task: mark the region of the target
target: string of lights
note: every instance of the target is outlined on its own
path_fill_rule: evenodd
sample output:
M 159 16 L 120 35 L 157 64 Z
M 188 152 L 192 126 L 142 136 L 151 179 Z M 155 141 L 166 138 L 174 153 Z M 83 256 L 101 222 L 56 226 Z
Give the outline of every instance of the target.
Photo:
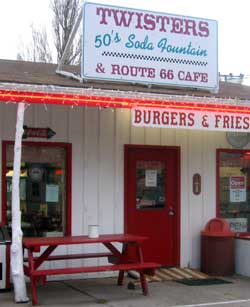
M 76 88 L 47 85 L 34 85 L 6 83 L 0 83 L 0 101 L 8 103 L 13 103 L 24 102 L 29 104 L 36 103 L 51 104 L 75 106 L 83 106 L 111 108 L 131 108 L 140 106 L 145 107 L 188 109 L 212 111 L 221 112 L 250 113 L 250 101 L 246 100 L 240 100 L 237 98 L 228 98 L 208 97 L 185 95 L 160 94 L 130 91 L 95 89 L 97 88 Z

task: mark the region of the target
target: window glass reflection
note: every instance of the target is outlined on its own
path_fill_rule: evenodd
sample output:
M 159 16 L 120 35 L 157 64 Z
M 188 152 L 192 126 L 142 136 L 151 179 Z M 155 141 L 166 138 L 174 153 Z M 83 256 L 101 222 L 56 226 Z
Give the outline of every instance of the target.
M 250 151 L 232 151 L 219 152 L 219 186 L 220 208 L 219 207 L 220 217 L 227 219 L 230 225 L 232 231 L 239 232 L 250 232 Z
M 165 207 L 165 179 L 166 173 L 165 162 L 161 161 L 137 161 L 136 164 L 136 209 L 157 209 Z
M 63 235 L 65 231 L 66 209 L 66 149 L 62 147 L 23 145 L 22 152 L 21 170 L 20 179 L 20 206 L 22 214 L 22 218 L 21 225 L 24 236 L 38 236 Z M 11 230 L 11 209 L 12 187 L 13 165 L 13 145 L 7 145 L 6 183 L 7 197 L 7 225 Z

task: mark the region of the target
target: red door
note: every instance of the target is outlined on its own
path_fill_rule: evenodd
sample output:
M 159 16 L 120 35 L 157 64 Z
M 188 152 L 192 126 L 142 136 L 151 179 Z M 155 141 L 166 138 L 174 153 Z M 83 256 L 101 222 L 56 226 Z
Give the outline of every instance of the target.
M 125 148 L 125 231 L 129 233 L 147 236 L 149 238 L 145 243 L 143 247 L 145 261 L 154 261 L 167 266 L 179 265 L 179 236 L 180 230 L 179 215 L 179 196 L 180 192 L 179 175 L 179 148 L 175 147 L 147 146 L 141 146 L 127 145 Z

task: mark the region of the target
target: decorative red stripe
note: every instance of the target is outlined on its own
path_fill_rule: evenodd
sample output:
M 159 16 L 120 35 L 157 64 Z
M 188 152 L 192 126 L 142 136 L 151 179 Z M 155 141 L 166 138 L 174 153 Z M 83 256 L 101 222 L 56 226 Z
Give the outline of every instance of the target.
M 215 103 L 192 102 L 188 101 L 184 102 L 177 101 L 163 100 L 136 98 L 129 98 L 106 96 L 97 96 L 73 94 L 55 93 L 36 92 L 12 90 L 0 90 L 0 101 L 5 102 L 11 102 L 16 103 L 20 102 L 46 104 L 90 106 L 97 107 L 123 108 L 144 107 L 170 108 L 192 110 L 198 110 L 215 112 L 221 112 L 242 113 L 249 114 L 250 110 L 249 106 Z

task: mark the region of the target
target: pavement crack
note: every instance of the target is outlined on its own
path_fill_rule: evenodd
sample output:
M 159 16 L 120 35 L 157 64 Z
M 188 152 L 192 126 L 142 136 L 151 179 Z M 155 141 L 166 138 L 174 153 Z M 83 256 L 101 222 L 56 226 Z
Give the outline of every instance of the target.
M 108 301 L 109 300 L 103 299 L 98 298 L 93 295 L 92 295 L 85 291 L 71 284 L 64 281 L 61 281 L 61 283 L 65 285 L 67 287 L 72 289 L 91 298 L 98 304 L 104 304 L 111 307 L 115 307 L 113 305 L 108 303 Z

